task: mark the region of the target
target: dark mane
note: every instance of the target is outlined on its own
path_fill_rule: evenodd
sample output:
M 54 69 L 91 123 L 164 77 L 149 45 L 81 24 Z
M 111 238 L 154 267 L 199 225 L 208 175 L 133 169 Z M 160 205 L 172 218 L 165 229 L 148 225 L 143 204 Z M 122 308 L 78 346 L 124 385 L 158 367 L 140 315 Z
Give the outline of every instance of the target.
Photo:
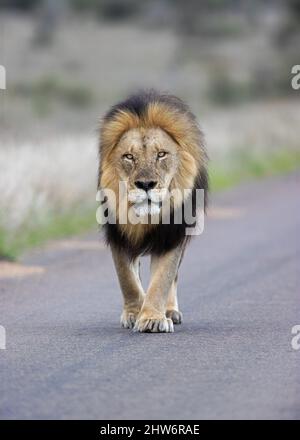
M 204 189 L 204 204 L 206 208 L 208 187 L 207 160 L 204 138 L 195 117 L 186 104 L 180 99 L 172 95 L 159 93 L 153 89 L 133 94 L 123 101 L 113 106 L 104 117 L 101 129 L 99 152 L 101 160 L 99 170 L 99 188 L 102 179 L 101 175 L 103 166 L 109 167 L 109 154 L 125 131 L 141 126 L 146 127 L 158 126 L 166 132 L 173 138 L 180 148 L 189 153 L 189 157 L 198 165 L 195 174 L 193 189 L 191 193 L 193 210 L 195 207 L 196 189 Z M 132 258 L 141 255 L 151 253 L 158 255 L 165 253 L 177 247 L 187 239 L 186 230 L 194 225 L 184 223 L 184 216 L 182 216 L 183 222 L 178 224 L 171 220 L 171 224 L 165 224 L 161 223 L 145 230 L 145 234 L 137 244 L 124 232 L 124 228 L 120 228 L 117 224 L 106 224 L 103 228 L 107 243 L 124 250 Z M 184 172 L 188 177 L 191 171 L 187 161 L 185 163 Z M 183 209 L 182 205 L 179 209 Z
M 127 111 L 138 116 L 139 118 L 142 117 L 150 103 L 157 102 L 166 104 L 170 107 L 174 108 L 179 112 L 188 114 L 191 119 L 195 120 L 195 116 L 191 113 L 188 106 L 180 99 L 173 95 L 165 93 L 160 93 L 153 89 L 148 90 L 142 90 L 129 96 L 128 98 L 120 102 L 113 106 L 105 116 L 103 121 L 108 121 L 114 118 L 117 113 L 121 111 Z

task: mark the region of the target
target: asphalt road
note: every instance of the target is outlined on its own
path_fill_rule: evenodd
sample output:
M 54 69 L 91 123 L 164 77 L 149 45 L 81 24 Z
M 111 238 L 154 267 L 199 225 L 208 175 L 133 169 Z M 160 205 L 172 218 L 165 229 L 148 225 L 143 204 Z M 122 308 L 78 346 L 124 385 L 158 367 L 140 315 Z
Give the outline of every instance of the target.
M 13 276 L 5 275 L 0 280 L 0 324 L 6 327 L 7 349 L 0 352 L 0 419 L 64 419 L 69 418 L 92 419 L 137 419 L 292 418 L 300 418 L 300 351 L 293 350 L 291 328 L 300 322 L 299 253 L 300 208 L 299 203 L 300 175 L 293 176 L 259 182 L 220 194 L 212 199 L 213 209 L 202 236 L 194 240 L 186 253 L 180 272 L 180 304 L 184 317 L 183 325 L 176 326 L 174 334 L 139 334 L 120 328 L 121 297 L 109 252 L 101 244 L 96 234 L 74 240 L 58 242 L 44 249 L 27 255 Z

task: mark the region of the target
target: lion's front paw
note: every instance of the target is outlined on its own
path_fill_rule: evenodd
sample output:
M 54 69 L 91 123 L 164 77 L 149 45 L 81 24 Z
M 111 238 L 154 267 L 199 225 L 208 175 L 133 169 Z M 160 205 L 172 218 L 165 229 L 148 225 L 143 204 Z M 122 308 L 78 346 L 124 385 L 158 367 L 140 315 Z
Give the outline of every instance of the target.
M 174 310 L 167 310 L 166 314 L 167 318 L 170 318 L 174 324 L 181 324 L 182 320 L 182 313 L 180 311 Z
M 148 332 L 159 333 L 157 332 L 167 333 L 174 332 L 174 329 L 172 320 L 165 317 L 161 318 L 146 318 L 141 317 L 137 319 L 137 320 L 134 327 L 134 331 L 139 332 Z
M 125 310 L 123 310 L 123 311 L 120 318 L 121 327 L 129 329 L 132 329 L 134 326 L 137 318 L 138 312 L 132 312 Z

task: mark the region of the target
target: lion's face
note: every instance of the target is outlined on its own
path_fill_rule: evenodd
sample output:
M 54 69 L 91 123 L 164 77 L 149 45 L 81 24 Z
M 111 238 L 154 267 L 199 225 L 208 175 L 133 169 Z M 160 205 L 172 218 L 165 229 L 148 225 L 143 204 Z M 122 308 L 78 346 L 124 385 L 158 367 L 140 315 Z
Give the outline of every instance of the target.
M 159 128 L 138 128 L 127 131 L 121 138 L 113 152 L 113 162 L 117 169 L 120 180 L 127 182 L 129 203 L 133 205 L 138 216 L 158 213 L 162 202 L 178 169 L 179 159 L 179 155 L 177 145 L 173 139 L 165 132 Z
M 98 188 L 105 191 L 107 195 L 102 204 L 103 212 L 111 214 L 111 218 L 117 223 L 118 228 L 107 228 L 111 234 L 108 240 L 118 242 L 126 238 L 127 243 L 140 252 L 145 252 L 137 246 L 146 244 L 146 248 L 154 249 L 156 241 L 149 243 L 148 239 L 158 225 L 167 225 L 168 213 L 182 213 L 183 205 L 195 188 L 207 188 L 206 157 L 203 135 L 196 122 L 195 118 L 184 103 L 174 96 L 159 95 L 152 91 L 131 96 L 126 100 L 112 107 L 102 120 L 100 135 L 99 152 Z M 170 226 L 169 232 L 177 239 L 181 235 Z M 135 212 L 141 221 L 136 222 L 136 216 L 131 216 Z M 166 245 L 163 239 L 157 247 Z M 122 188 L 129 192 L 125 195 Z M 118 230 L 122 235 L 115 234 Z

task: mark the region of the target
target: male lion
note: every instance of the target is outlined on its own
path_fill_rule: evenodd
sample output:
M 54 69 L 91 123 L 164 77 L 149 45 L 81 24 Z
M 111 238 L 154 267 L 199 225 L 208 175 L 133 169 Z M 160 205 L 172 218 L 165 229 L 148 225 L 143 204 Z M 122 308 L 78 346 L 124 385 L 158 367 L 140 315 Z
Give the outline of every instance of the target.
M 182 319 L 177 300 L 177 273 L 188 238 L 184 219 L 179 225 L 173 220 L 187 199 L 192 200 L 197 189 L 204 189 L 204 209 L 206 202 L 206 194 L 208 189 L 207 158 L 202 134 L 197 124 L 195 117 L 181 100 L 173 96 L 150 91 L 131 95 L 127 100 L 114 106 L 105 116 L 102 123 L 100 145 L 99 190 L 109 189 L 114 191 L 118 203 L 114 204 L 112 198 L 106 197 L 107 206 L 105 212 L 115 215 L 116 222 L 108 222 L 103 226 L 107 242 L 110 246 L 124 299 L 124 306 L 121 318 L 121 326 L 140 332 L 174 332 L 173 324 L 180 324 Z M 126 182 L 129 193 L 125 203 L 127 209 L 133 207 L 136 215 L 144 220 L 152 216 L 157 218 L 153 223 L 142 221 L 138 223 L 120 221 L 123 197 L 120 192 L 119 181 Z M 144 292 L 139 275 L 139 257 L 146 254 L 151 254 L 151 278 L 147 293 Z M 165 191 L 186 190 L 183 196 L 170 200 L 171 212 L 169 224 L 163 223 L 161 212 Z

